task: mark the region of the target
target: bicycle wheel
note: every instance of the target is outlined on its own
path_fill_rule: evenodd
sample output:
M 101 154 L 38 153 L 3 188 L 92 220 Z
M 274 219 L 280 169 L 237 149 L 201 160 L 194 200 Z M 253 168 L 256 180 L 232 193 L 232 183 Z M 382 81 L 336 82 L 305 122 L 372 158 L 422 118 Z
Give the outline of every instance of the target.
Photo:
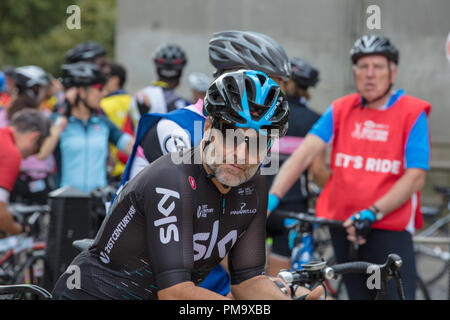
M 415 300 L 431 300 L 430 294 L 429 293 L 427 287 L 422 279 L 419 275 L 417 275 L 416 280 L 416 295 Z
M 417 273 L 420 277 L 427 288 L 437 299 L 444 298 L 447 284 L 446 277 L 450 263 L 450 258 L 449 245 L 446 244 L 432 243 L 432 239 L 445 239 L 448 235 L 448 223 L 446 224 L 441 224 L 439 228 L 433 228 L 430 232 L 426 232 L 426 236 L 419 239 L 419 237 L 415 237 L 414 246 L 415 255 L 416 259 Z M 424 234 L 424 232 L 430 230 L 430 227 L 425 230 L 419 234 Z M 446 216 L 445 219 L 449 219 Z
M 440 219 L 431 226 L 418 234 L 423 239 L 419 241 L 417 236 L 414 242 L 417 271 L 426 286 L 430 289 L 432 286 L 437 287 L 444 287 L 448 284 L 445 281 L 445 276 L 449 267 L 450 261 L 450 246 L 446 244 L 432 243 L 432 239 L 444 239 L 449 237 L 449 216 Z

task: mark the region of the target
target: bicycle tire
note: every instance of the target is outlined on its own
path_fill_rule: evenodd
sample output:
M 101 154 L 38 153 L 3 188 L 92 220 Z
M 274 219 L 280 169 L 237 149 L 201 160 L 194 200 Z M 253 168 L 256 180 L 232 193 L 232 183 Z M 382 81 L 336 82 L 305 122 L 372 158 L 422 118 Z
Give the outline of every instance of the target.
M 447 274 L 448 270 L 450 267 L 450 262 L 448 262 L 434 277 L 424 282 L 426 286 L 430 286 L 434 285 L 443 277 Z
M 450 246 L 446 245 L 431 244 L 419 243 L 415 243 L 415 253 L 417 269 L 417 273 L 421 275 L 421 279 L 427 287 L 434 285 L 444 277 L 450 265 L 450 261 L 444 259 L 433 252 L 440 252 L 442 253 L 448 250 Z M 431 226 L 430 226 L 418 234 L 420 236 L 424 236 L 427 238 L 441 237 L 440 238 L 449 236 L 449 225 L 448 216 L 440 219 Z M 445 223 L 441 223 L 441 221 L 445 221 Z
M 416 286 L 417 284 L 416 291 L 416 301 L 417 299 L 417 292 L 421 293 L 423 299 L 419 299 L 422 300 L 431 300 L 431 297 L 428 290 L 427 286 L 420 276 L 418 274 L 416 277 Z
M 423 251 L 424 250 L 417 246 L 415 254 L 418 271 L 422 276 L 423 282 L 428 286 L 432 286 L 437 282 L 445 275 L 447 271 L 450 266 L 450 261 L 446 261 L 439 258 L 428 253 Z M 433 268 L 438 270 L 429 275 L 425 276 L 425 272 L 420 269 L 424 268 L 428 270 L 430 268 L 426 268 L 421 264 L 432 264 Z

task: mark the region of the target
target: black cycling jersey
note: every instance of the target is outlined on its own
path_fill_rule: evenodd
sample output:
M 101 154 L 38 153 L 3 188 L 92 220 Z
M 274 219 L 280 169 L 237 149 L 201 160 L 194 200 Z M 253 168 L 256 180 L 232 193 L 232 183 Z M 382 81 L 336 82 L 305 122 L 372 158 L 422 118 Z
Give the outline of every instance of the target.
M 183 152 L 183 164 L 175 165 L 169 153 L 153 162 L 125 185 L 115 200 L 111 212 L 104 221 L 91 248 L 78 255 L 71 264 L 80 267 L 81 281 L 81 289 L 68 289 L 66 282 L 70 274 L 64 273 L 57 282 L 53 294 L 56 299 L 157 299 L 157 291 L 185 281 L 192 281 L 198 285 L 217 264 L 228 254 L 231 283 L 236 284 L 255 276 L 263 274 L 265 261 L 265 232 L 268 189 L 264 177 L 258 173 L 246 183 L 232 189 L 225 195 L 221 194 L 206 174 L 202 164 L 188 164 L 200 159 L 199 147 Z

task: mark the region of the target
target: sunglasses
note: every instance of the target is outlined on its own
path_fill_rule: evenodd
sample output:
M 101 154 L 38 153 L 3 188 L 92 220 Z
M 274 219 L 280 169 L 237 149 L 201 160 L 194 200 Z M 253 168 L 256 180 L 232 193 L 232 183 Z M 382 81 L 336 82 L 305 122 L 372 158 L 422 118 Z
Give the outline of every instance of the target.
M 228 142 L 229 140 L 227 139 L 228 135 L 233 135 L 233 142 L 235 147 L 241 143 L 245 141 L 247 147 L 247 151 L 254 150 L 255 146 L 258 153 L 269 150 L 273 143 L 273 139 L 266 131 L 266 134 L 259 133 L 255 135 L 245 135 L 244 129 L 237 127 L 231 124 L 225 122 L 219 121 L 215 126 L 222 134 L 225 140 L 224 141 Z M 262 148 L 266 150 L 262 150 Z

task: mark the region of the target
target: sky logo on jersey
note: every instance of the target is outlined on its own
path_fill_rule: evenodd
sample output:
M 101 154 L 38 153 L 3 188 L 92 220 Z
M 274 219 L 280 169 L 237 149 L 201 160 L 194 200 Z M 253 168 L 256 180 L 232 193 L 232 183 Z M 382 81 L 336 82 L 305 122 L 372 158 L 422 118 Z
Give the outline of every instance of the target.
M 158 210 L 164 217 L 154 221 L 154 227 L 160 227 L 159 230 L 160 240 L 162 244 L 166 244 L 172 241 L 172 237 L 175 242 L 179 242 L 179 232 L 177 227 L 175 223 L 177 222 L 177 216 L 170 216 L 174 210 L 176 206 L 174 200 L 167 206 L 169 207 L 164 207 L 169 199 L 172 198 L 180 199 L 180 194 L 177 192 L 169 189 L 161 188 L 155 188 L 156 193 L 163 195 L 157 206 Z
M 237 239 L 237 230 L 232 230 L 219 241 L 217 241 L 218 235 L 219 224 L 219 220 L 216 220 L 213 225 L 212 233 L 208 232 L 204 233 L 198 233 L 193 235 L 194 262 L 202 259 L 206 259 L 210 258 L 214 249 L 217 243 L 218 254 L 220 258 L 224 258 L 227 253 L 226 247 L 230 241 L 231 243 L 230 250 L 235 243 Z M 209 241 L 208 246 L 200 243 L 200 241 Z

